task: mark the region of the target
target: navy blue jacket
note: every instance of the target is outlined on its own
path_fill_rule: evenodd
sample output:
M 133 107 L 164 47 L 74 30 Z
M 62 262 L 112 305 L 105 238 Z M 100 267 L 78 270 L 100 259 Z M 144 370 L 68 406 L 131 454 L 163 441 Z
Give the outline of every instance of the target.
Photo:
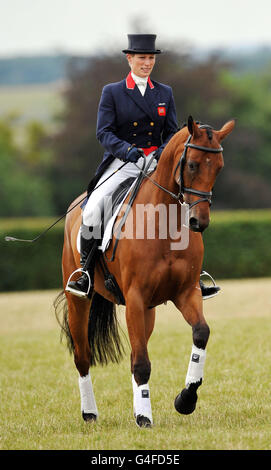
M 177 132 L 178 128 L 175 106 L 171 87 L 148 79 L 148 83 L 144 96 L 142 96 L 132 77 L 130 72 L 126 79 L 119 82 L 106 85 L 103 89 L 98 109 L 97 126 L 97 130 L 96 134 L 99 141 L 105 150 L 102 162 L 98 168 L 96 173 L 102 174 L 103 170 L 112 162 L 114 158 L 124 159 L 128 149 L 133 144 L 138 147 L 152 150 L 152 147 L 158 147 L 158 151 L 159 155 L 172 136 Z

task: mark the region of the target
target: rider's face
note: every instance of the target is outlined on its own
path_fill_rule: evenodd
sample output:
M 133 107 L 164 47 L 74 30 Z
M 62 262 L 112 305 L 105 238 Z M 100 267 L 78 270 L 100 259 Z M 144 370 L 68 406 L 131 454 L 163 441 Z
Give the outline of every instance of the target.
M 126 56 L 132 72 L 136 75 L 140 77 L 144 77 L 144 78 L 148 77 L 151 73 L 155 63 L 155 54 L 127 54 Z

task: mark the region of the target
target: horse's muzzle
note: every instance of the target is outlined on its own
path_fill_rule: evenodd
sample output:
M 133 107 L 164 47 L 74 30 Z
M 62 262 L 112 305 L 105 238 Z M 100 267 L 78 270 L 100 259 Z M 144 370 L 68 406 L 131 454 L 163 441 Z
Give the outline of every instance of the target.
M 196 217 L 192 216 L 189 220 L 189 229 L 195 232 L 202 232 L 208 227 L 209 223 L 209 217 L 207 220 L 207 218 L 202 220 Z

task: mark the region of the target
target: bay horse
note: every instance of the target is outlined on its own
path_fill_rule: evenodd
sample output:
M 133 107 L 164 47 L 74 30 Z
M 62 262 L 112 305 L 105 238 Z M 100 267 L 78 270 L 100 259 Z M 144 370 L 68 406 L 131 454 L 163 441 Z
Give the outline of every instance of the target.
M 108 262 L 113 251 L 114 237 L 104 255 L 110 272 L 115 278 L 123 296 L 125 307 L 127 328 L 131 347 L 131 366 L 135 423 L 140 427 L 151 427 L 153 422 L 148 381 L 150 377 L 151 367 L 147 346 L 155 324 L 155 307 L 171 300 L 192 328 L 192 349 L 185 382 L 185 387 L 175 400 L 175 408 L 179 413 L 188 414 L 195 410 L 197 399 L 197 390 L 202 382 L 207 343 L 210 331 L 203 314 L 203 301 L 199 284 L 202 267 L 204 250 L 202 233 L 209 225 L 211 196 L 216 177 L 224 164 L 220 142 L 234 129 L 235 120 L 228 121 L 220 130 L 215 130 L 208 126 L 200 125 L 189 116 L 188 123 L 173 136 L 163 151 L 156 168 L 151 176 L 144 178 L 127 218 L 126 225 L 130 221 L 135 230 L 136 221 L 134 217 L 136 206 L 150 204 L 156 207 L 160 204 L 167 208 L 173 204 L 177 210 L 177 225 L 178 231 L 182 225 L 180 203 L 188 204 L 189 242 L 184 249 L 171 249 L 172 236 L 158 238 L 158 224 L 155 220 L 155 238 L 149 239 L 146 235 L 146 229 L 142 238 L 120 238 L 113 262 Z M 103 268 L 98 258 L 95 265 L 94 293 L 91 299 L 82 299 L 65 291 L 65 286 L 71 273 L 80 267 L 80 257 L 77 247 L 77 236 L 81 222 L 81 208 L 78 206 L 66 215 L 62 264 L 64 290 L 59 296 L 55 303 L 57 317 L 67 337 L 69 348 L 73 351 L 75 364 L 79 374 L 79 382 L 82 415 L 85 421 L 96 421 L 98 414 L 90 373 L 90 366 L 120 361 L 123 353 L 115 307 L 117 298 L 105 287 Z M 139 222 L 146 228 L 146 217 Z M 70 208 L 80 200 L 82 195 L 71 204 Z M 58 318 L 61 311 L 64 318 Z

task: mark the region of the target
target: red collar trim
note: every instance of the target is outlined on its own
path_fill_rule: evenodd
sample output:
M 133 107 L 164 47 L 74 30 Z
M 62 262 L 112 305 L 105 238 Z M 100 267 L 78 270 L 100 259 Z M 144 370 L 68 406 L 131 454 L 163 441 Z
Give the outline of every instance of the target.
M 151 89 L 155 88 L 154 87 L 153 83 L 151 81 L 149 76 L 148 78 L 148 83 Z
M 130 72 L 126 78 L 126 87 L 129 89 L 134 89 L 135 85 L 135 82 L 132 77 L 131 72 Z
M 131 71 L 126 78 L 126 87 L 129 89 L 134 89 L 135 85 L 135 82 L 133 78 L 132 79 Z M 154 86 L 150 78 L 151 77 L 148 77 L 148 81 L 147 82 L 149 85 L 152 90 L 154 87 Z

